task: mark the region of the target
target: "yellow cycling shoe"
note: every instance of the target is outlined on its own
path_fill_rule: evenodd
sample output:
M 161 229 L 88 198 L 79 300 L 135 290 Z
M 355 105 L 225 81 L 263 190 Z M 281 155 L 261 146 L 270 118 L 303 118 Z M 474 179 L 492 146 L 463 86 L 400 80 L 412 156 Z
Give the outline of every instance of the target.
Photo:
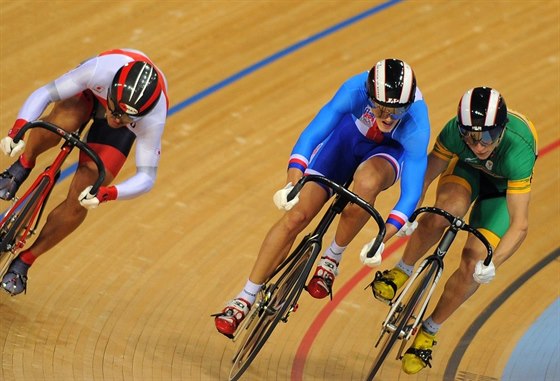
M 406 352 L 402 359 L 402 368 L 405 373 L 410 374 L 415 374 L 419 372 L 427 366 L 431 367 L 430 361 L 432 358 L 432 347 L 436 344 L 435 335 L 430 334 L 422 328 L 417 334 L 411 347 Z
M 398 268 L 394 268 L 390 270 L 386 270 L 382 273 L 378 271 L 372 284 L 373 293 L 376 298 L 386 301 L 391 301 L 394 297 L 398 289 L 408 280 L 409 276 L 405 272 Z

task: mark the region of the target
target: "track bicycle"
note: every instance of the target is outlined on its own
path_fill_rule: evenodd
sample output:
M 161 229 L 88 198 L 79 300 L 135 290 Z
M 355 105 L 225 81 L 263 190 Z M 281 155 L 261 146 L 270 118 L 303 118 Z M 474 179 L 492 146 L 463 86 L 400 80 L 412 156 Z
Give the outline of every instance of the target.
M 35 234 L 47 202 L 54 186 L 60 175 L 62 165 L 75 147 L 77 147 L 91 158 L 98 168 L 98 178 L 93 185 L 90 193 L 95 195 L 105 178 L 105 170 L 102 162 L 98 156 L 80 137 L 85 125 L 75 132 L 70 133 L 51 123 L 39 120 L 27 124 L 17 133 L 13 140 L 16 144 L 23 137 L 26 131 L 32 128 L 43 128 L 61 137 L 64 140 L 59 152 L 52 163 L 43 170 L 21 198 L 14 197 L 12 206 L 3 215 L 0 222 L 0 279 L 4 276 L 11 262 L 26 243 L 28 238 Z
M 313 181 L 330 189 L 337 195 L 313 232 L 305 236 L 296 248 L 279 266 L 263 285 L 252 308 L 238 329 L 233 339 L 237 344 L 229 377 L 229 381 L 238 380 L 255 358 L 280 321 L 286 323 L 291 313 L 297 309 L 298 299 L 305 288 L 310 273 L 321 250 L 323 237 L 336 216 L 350 203 L 357 205 L 366 211 L 377 223 L 379 230 L 374 243 L 368 254 L 369 259 L 373 256 L 382 242 L 385 235 L 385 226 L 383 218 L 371 205 L 346 188 L 349 186 L 342 186 L 322 176 L 316 175 L 307 175 L 300 179 L 288 196 L 288 201 L 294 198 L 306 182 Z
M 408 220 L 412 223 L 420 213 L 431 213 L 441 215 L 451 223 L 446 230 L 434 252 L 423 260 L 418 268 L 407 282 L 407 284 L 394 301 L 389 302 L 390 310 L 382 324 L 380 336 L 375 345 L 376 349 L 383 341 L 379 352 L 369 372 L 367 380 L 372 381 L 397 340 L 402 340 L 396 356 L 397 361 L 402 358 L 404 349 L 408 341 L 419 329 L 431 298 L 444 269 L 444 258 L 459 231 L 462 230 L 472 234 L 482 242 L 488 251 L 483 265 L 488 266 L 492 260 L 493 250 L 489 242 L 477 229 L 472 227 L 460 218 L 453 215 L 442 209 L 434 207 L 421 207 L 414 212 Z M 373 288 L 373 282 L 378 279 L 378 272 L 375 279 L 368 286 Z

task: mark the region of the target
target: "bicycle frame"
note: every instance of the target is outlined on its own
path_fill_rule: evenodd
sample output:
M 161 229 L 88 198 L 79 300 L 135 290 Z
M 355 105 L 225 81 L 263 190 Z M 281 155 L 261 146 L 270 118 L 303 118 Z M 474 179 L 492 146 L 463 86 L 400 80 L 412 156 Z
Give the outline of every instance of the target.
M 297 302 L 305 287 L 306 281 L 321 250 L 323 237 L 337 215 L 341 213 L 349 202 L 356 204 L 370 214 L 376 222 L 379 228 L 375 243 L 370 251 L 373 255 L 383 240 L 385 233 L 385 226 L 383 218 L 371 205 L 347 189 L 348 185 L 342 186 L 322 176 L 316 175 L 309 175 L 301 178 L 287 198 L 292 199 L 301 189 L 306 182 L 311 181 L 322 184 L 331 189 L 337 196 L 322 218 L 313 232 L 304 237 L 298 246 L 280 265 L 265 282 L 253 307 L 244 321 L 237 329 L 234 342 L 242 332 L 243 338 L 232 359 L 233 364 L 230 374 L 230 380 L 237 380 L 249 366 L 272 333 L 279 321 L 287 322 L 289 316 L 297 307 Z
M 433 253 L 424 259 L 395 300 L 390 302 L 390 310 L 382 324 L 380 336 L 375 346 L 377 347 L 386 333 L 390 334 L 373 366 L 367 379 L 372 380 L 397 339 L 402 340 L 396 359 L 400 359 L 407 342 L 417 330 L 421 324 L 429 303 L 443 272 L 444 266 L 444 258 L 459 231 L 463 230 L 471 233 L 483 243 L 487 251 L 487 256 L 483 262 L 487 267 L 492 260 L 493 250 L 486 238 L 476 229 L 467 224 L 463 219 L 454 216 L 442 209 L 431 207 L 423 207 L 416 210 L 408 220 L 412 223 L 420 213 L 430 213 L 437 214 L 447 219 L 450 223 Z
M 105 178 L 105 170 L 103 164 L 97 154 L 85 143 L 80 140 L 80 135 L 85 125 L 76 132 L 70 133 L 53 124 L 39 120 L 27 124 L 17 133 L 13 140 L 17 143 L 24 135 L 28 129 L 37 127 L 45 129 L 61 137 L 64 141 L 58 154 L 51 165 L 42 171 L 20 199 L 16 197 L 13 205 L 8 210 L 0 222 L 0 230 L 4 230 L 5 226 L 17 219 L 21 210 L 24 215 L 21 226 L 16 226 L 14 230 L 18 230 L 23 227 L 23 231 L 14 231 L 9 234 L 6 230 L 0 241 L 0 254 L 10 250 L 14 255 L 25 246 L 27 238 L 35 233 L 48 198 L 60 174 L 61 167 L 74 148 L 77 147 L 91 158 L 98 168 L 98 178 L 90 191 L 95 195 Z

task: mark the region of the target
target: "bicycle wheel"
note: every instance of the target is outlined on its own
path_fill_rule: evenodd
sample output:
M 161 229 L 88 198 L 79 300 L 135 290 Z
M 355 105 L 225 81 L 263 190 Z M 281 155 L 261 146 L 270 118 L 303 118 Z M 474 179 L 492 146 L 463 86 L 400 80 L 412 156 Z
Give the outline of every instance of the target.
M 429 289 L 430 282 L 433 281 L 438 269 L 438 264 L 433 260 L 415 280 L 416 286 L 411 285 L 412 293 L 408 292 L 406 293 L 412 296 L 408 297 L 405 295 L 390 320 L 383 326 L 381 335 L 375 347 L 381 342 L 383 338 L 385 339 L 367 377 L 367 381 L 372 381 L 382 365 L 387 356 L 398 339 L 404 339 L 407 335 L 412 327 L 411 320 L 415 320 L 419 315 L 424 313 L 420 309 L 423 305 L 422 301 Z M 406 345 L 406 341 L 403 341 L 401 348 Z
M 269 285 L 259 296 L 247 319 L 246 326 L 240 328 L 245 330 L 237 351 L 232 360 L 233 364 L 229 376 L 230 381 L 238 380 L 249 366 L 281 320 L 286 322 L 289 314 L 294 310 L 315 259 L 320 250 L 320 246 L 316 243 L 312 243 L 301 248 L 301 254 L 293 256 L 292 262 L 280 275 L 277 281 Z
M 48 185 L 49 179 L 45 177 L 39 183 L 35 189 L 28 195 L 26 199 L 16 210 L 10 211 L 11 215 L 9 217 L 0 228 L 0 274 L 3 275 L 7 269 L 11 261 L 15 256 L 18 242 L 25 232 L 30 226 L 32 222 L 31 220 L 35 211 L 41 195 Z

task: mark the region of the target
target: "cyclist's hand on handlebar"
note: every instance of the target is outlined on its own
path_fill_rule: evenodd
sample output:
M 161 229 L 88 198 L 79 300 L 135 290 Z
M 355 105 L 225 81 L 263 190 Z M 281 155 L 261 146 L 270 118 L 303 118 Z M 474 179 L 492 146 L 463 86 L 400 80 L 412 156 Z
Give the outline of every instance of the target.
M 18 143 L 14 143 L 12 137 L 6 136 L 0 140 L 0 148 L 5 155 L 12 157 L 19 157 L 25 148 L 25 143 L 23 139 L 19 139 Z
M 411 223 L 407 220 L 406 222 L 396 234 L 396 236 L 401 237 L 405 237 L 410 236 L 414 232 L 418 225 L 418 223 L 416 220 Z
M 373 257 L 369 258 L 368 259 L 367 254 L 372 247 L 376 239 L 373 239 L 370 243 L 364 245 L 360 253 L 360 259 L 363 264 L 372 267 L 376 267 L 380 265 L 382 261 L 382 255 L 384 248 L 384 242 L 380 245 Z
M 484 261 L 480 259 L 477 263 L 474 270 L 473 277 L 476 282 L 480 284 L 484 284 L 488 283 L 494 279 L 495 275 L 495 267 L 492 261 L 488 266 L 484 266 Z
M 274 194 L 273 199 L 274 204 L 276 205 L 278 209 L 287 211 L 290 210 L 293 206 L 299 202 L 299 194 L 296 195 L 292 200 L 288 201 L 287 198 L 288 195 L 294 186 L 292 183 L 288 183 L 285 187 L 279 190 Z
M 89 186 L 83 190 L 79 196 L 80 205 L 87 209 L 93 209 L 99 206 L 99 204 L 105 202 L 117 199 L 117 190 L 115 186 L 104 187 L 100 187 L 96 195 L 90 193 L 92 186 Z

